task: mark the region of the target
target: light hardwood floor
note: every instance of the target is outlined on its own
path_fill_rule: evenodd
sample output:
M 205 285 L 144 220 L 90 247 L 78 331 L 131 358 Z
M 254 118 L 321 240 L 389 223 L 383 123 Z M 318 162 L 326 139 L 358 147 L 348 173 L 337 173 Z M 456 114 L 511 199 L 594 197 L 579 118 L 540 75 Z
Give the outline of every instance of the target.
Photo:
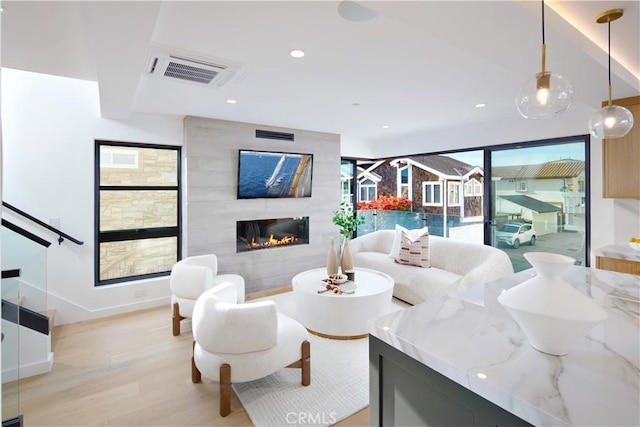
M 218 411 L 218 384 L 208 380 L 196 385 L 191 382 L 190 362 L 192 341 L 190 321 L 183 321 L 182 334 L 177 337 L 171 336 L 171 309 L 167 306 L 111 317 L 55 327 L 53 335 L 54 366 L 52 372 L 21 380 L 19 384 L 19 403 L 25 426 L 252 426 L 251 422 L 236 396 L 232 393 L 231 414 L 224 418 L 220 417 Z M 336 425 L 343 426 L 368 426 L 368 407 Z M 261 294 L 252 297 L 265 296 Z

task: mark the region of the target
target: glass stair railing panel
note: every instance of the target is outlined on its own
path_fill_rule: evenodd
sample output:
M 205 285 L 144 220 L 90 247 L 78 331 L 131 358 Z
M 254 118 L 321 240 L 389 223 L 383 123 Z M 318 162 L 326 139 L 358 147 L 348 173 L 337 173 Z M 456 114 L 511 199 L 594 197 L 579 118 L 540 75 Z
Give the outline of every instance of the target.
M 21 363 L 20 344 L 20 330 L 21 326 L 20 311 L 21 306 L 39 313 L 44 312 L 47 308 L 47 247 L 42 239 L 33 239 L 29 232 L 21 234 L 22 229 L 11 224 L 11 228 L 7 227 L 3 218 L 3 225 L 0 229 L 0 240 L 2 255 L 0 267 L 3 273 L 1 284 L 2 308 L 2 417 L 3 425 L 22 425 L 15 421 L 21 419 L 19 400 L 20 368 Z
M 9 296 L 21 299 L 19 304 L 35 312 L 43 312 L 47 310 L 47 248 L 6 227 L 1 227 L 0 232 L 0 238 L 2 249 L 2 271 L 20 269 L 17 289 L 12 291 L 19 294 Z M 2 291 L 3 300 L 6 299 L 4 285 Z
M 16 306 L 4 301 L 18 301 L 20 297 L 19 292 L 19 282 L 17 277 L 11 277 L 1 279 L 2 295 L 2 342 L 1 346 L 2 354 L 2 420 L 4 426 L 4 421 L 12 419 L 20 415 L 19 402 L 19 347 L 19 310 L 16 310 Z M 7 318 L 12 320 L 5 320 Z

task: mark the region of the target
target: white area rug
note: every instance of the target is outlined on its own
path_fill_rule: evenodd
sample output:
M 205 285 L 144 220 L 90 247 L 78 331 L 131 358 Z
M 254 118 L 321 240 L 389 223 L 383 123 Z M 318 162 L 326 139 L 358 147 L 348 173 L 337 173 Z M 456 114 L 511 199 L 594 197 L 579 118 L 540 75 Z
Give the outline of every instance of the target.
M 332 340 L 310 335 L 311 349 L 311 384 L 305 388 L 301 384 L 301 374 L 299 369 L 283 369 L 263 379 L 233 385 L 234 390 L 255 426 L 317 426 L 332 425 L 369 405 L 369 378 L 368 339 L 350 340 Z M 275 301 L 279 311 L 295 318 L 295 308 L 292 293 L 286 293 L 267 298 Z M 394 304 L 395 309 L 400 308 Z
M 251 382 L 234 384 L 233 388 L 255 426 L 312 426 L 331 425 L 368 406 L 369 402 L 368 355 L 368 339 L 346 341 L 325 339 L 310 334 L 311 350 L 311 384 L 305 388 L 301 384 L 301 374 L 299 369 L 283 369 L 265 378 Z

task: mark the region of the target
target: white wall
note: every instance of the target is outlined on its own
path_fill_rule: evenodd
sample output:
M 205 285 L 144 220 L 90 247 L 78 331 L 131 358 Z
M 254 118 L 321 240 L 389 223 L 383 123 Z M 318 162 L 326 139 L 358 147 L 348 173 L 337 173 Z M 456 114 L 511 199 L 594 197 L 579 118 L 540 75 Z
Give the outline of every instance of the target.
M 640 237 L 640 200 L 626 200 L 620 199 L 614 201 L 614 216 L 613 220 L 614 226 L 614 239 L 615 243 L 621 243 L 626 244 L 630 237 Z
M 170 294 L 167 278 L 136 282 L 132 284 L 94 287 L 94 139 L 174 145 L 182 145 L 183 127 L 181 118 L 138 116 L 126 121 L 107 120 L 100 118 L 98 88 L 95 82 L 3 69 L 2 78 L 3 167 L 2 171 L 3 200 L 46 222 L 51 218 L 60 218 L 60 229 L 70 235 L 85 242 L 81 247 L 67 241 L 61 245 L 57 245 L 57 236 L 47 231 L 20 221 L 6 210 L 3 214 L 53 243 L 48 250 L 48 274 L 49 308 L 57 309 L 56 325 L 168 303 Z M 134 299 L 135 290 L 142 290 L 147 296 Z
M 480 148 L 487 146 L 549 139 L 562 137 L 588 134 L 588 119 L 597 110 L 577 103 L 557 118 L 546 120 L 527 120 L 520 116 L 514 106 L 507 116 L 498 121 L 491 122 L 483 119 L 482 114 L 479 114 L 477 121 L 472 123 L 464 123 L 459 126 L 451 127 L 430 129 L 426 135 L 411 135 L 390 145 L 383 140 L 378 142 L 372 141 L 371 148 L 372 158 L 379 158 L 408 155 L 414 155 L 418 153 L 431 153 L 457 149 Z

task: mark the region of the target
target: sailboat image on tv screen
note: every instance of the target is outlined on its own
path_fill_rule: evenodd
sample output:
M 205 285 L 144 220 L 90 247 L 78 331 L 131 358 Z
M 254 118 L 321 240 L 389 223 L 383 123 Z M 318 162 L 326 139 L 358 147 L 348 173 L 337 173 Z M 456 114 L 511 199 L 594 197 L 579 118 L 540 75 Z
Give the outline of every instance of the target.
M 312 154 L 306 154 L 264 152 L 241 150 L 239 159 L 238 182 L 238 198 L 284 198 L 311 197 L 311 182 Z
M 271 176 L 266 180 L 265 185 L 267 187 L 268 191 L 276 186 L 281 183 L 284 177 L 280 175 L 283 166 L 286 159 L 286 154 L 283 153 L 275 167 Z

